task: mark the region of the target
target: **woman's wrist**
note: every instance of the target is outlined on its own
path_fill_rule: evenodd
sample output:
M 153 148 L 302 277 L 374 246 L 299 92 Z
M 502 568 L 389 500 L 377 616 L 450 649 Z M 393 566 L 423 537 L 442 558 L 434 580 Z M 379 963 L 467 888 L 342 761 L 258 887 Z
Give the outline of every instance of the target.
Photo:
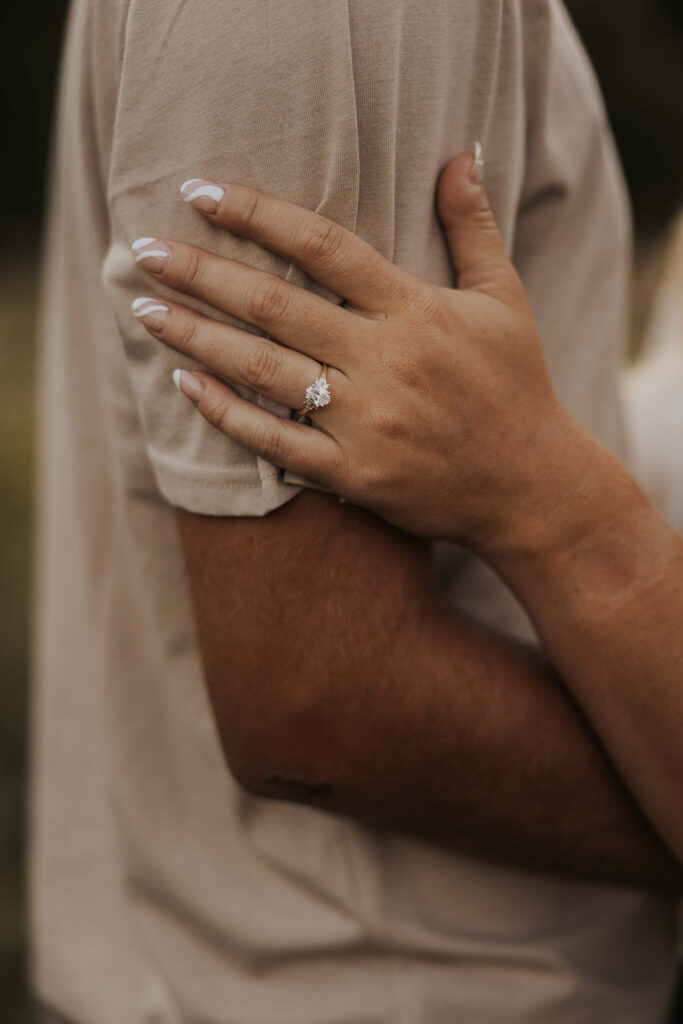
M 505 511 L 505 521 L 477 551 L 524 600 L 534 582 L 558 580 L 564 597 L 586 591 L 598 600 L 608 595 L 624 597 L 639 585 L 647 586 L 647 579 L 658 570 L 656 564 L 645 565 L 644 555 L 650 548 L 654 523 L 662 524 L 672 537 L 661 536 L 660 544 L 672 554 L 678 540 L 623 465 L 563 410 L 557 418 L 548 422 L 527 460 L 517 483 L 517 492 Z M 663 552 L 659 559 L 651 552 L 649 561 L 666 561 Z

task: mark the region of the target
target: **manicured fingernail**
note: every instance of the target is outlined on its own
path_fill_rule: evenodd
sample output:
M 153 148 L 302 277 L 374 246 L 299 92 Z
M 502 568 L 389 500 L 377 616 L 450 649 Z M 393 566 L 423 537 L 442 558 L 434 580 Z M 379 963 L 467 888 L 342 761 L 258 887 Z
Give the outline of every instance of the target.
M 201 212 L 211 214 L 217 211 L 219 203 L 225 194 L 225 190 L 218 185 L 202 179 L 190 179 L 181 185 L 180 190 L 181 195 L 185 201 L 190 203 Z
M 140 263 L 144 261 L 144 269 L 154 273 L 159 273 L 163 271 L 165 263 L 169 256 L 171 251 L 168 245 L 153 238 L 144 237 L 138 239 L 132 243 L 131 248 L 134 254 L 135 262 Z
M 173 380 L 177 388 L 187 397 L 194 402 L 198 402 L 204 389 L 205 385 L 203 381 L 192 373 L 184 370 L 176 369 L 173 373 Z
M 471 180 L 476 184 L 482 184 L 484 179 L 484 169 L 485 163 L 483 155 L 483 150 L 481 144 L 477 141 L 475 144 L 473 164 L 470 173 Z
M 171 308 L 166 304 L 156 299 L 145 297 L 135 299 L 131 306 L 134 316 L 142 320 L 145 326 L 153 330 L 161 330 L 171 312 Z

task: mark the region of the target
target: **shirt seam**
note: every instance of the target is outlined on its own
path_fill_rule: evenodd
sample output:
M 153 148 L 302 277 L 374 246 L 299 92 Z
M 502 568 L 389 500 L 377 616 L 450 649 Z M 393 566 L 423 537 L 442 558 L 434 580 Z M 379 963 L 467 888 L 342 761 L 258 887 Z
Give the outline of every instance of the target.
M 196 468 L 209 469 L 213 470 L 217 472 L 228 473 L 234 470 L 250 468 L 256 473 L 256 466 L 254 460 L 245 461 L 224 465 L 214 462 L 200 462 L 196 461 L 188 462 L 174 457 L 156 448 L 152 444 L 147 444 L 147 451 L 151 459 L 159 464 L 166 466 L 173 470 L 177 469 L 187 469 L 191 470 Z

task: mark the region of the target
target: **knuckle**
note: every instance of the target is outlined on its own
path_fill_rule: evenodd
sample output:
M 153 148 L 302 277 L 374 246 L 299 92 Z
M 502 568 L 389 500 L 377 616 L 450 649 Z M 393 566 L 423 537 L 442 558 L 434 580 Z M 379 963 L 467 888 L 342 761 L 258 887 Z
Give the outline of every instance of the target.
M 258 192 L 247 188 L 241 212 L 240 219 L 243 227 L 250 228 L 258 221 L 261 207 L 261 200 Z
M 318 263 L 328 263 L 334 259 L 344 243 L 344 231 L 334 222 L 319 224 L 307 228 L 300 241 L 300 251 L 306 257 Z
M 423 326 L 433 326 L 446 329 L 450 323 L 448 308 L 438 288 L 426 287 L 422 285 L 414 289 L 408 300 L 408 314 Z
M 286 287 L 279 278 L 272 279 L 266 278 L 257 281 L 250 290 L 247 301 L 249 315 L 256 320 L 271 323 L 281 318 L 287 307 L 289 299 Z
M 367 281 L 374 287 L 383 291 L 388 301 L 400 301 L 402 286 L 401 275 L 397 272 L 398 268 L 378 252 L 370 251 L 365 262 L 365 273 Z
M 223 401 L 218 397 L 205 395 L 200 399 L 199 410 L 209 423 L 223 432 L 227 432 L 230 411 L 229 404 Z
M 497 225 L 490 207 L 485 195 L 482 194 L 475 205 L 469 212 L 468 219 L 471 225 L 492 234 L 497 235 L 498 233 Z
M 353 480 L 353 472 L 350 458 L 347 451 L 339 444 L 334 453 L 330 458 L 329 463 L 324 469 L 324 478 L 322 482 L 332 486 L 340 486 L 345 488 L 349 481 Z
M 381 409 L 376 411 L 372 418 L 372 426 L 374 434 L 384 440 L 393 441 L 397 440 L 403 436 L 404 432 L 404 425 L 399 415 L 392 410 L 388 409 Z
M 183 282 L 186 288 L 192 289 L 198 286 L 201 280 L 202 268 L 202 261 L 199 252 L 191 247 L 187 252 L 186 260 L 183 275 Z
M 375 498 L 382 493 L 385 486 L 385 472 L 380 462 L 376 460 L 363 460 L 358 462 L 354 468 L 354 488 L 364 499 Z
M 213 407 L 214 414 L 212 421 L 219 430 L 224 433 L 229 433 L 231 413 L 229 403 L 219 402 Z
M 389 274 L 385 274 L 385 286 L 388 296 L 395 303 L 403 308 L 409 307 L 417 291 L 426 285 L 426 282 L 417 280 L 414 276 L 391 263 Z M 369 265 L 371 269 L 375 260 L 371 260 Z
M 393 383 L 397 383 L 403 387 L 411 389 L 422 380 L 424 373 L 419 353 L 412 348 L 402 348 L 400 349 L 393 349 L 385 353 L 382 358 L 382 367 Z
M 262 341 L 252 344 L 246 355 L 244 363 L 243 376 L 246 383 L 260 389 L 268 389 L 274 386 L 281 372 L 282 356 L 281 350 L 271 343 Z
M 185 316 L 181 325 L 177 340 L 177 345 L 178 349 L 185 352 L 189 352 L 192 348 L 197 326 L 196 320 L 191 316 Z
M 262 428 L 257 439 L 257 446 L 263 457 L 268 461 L 275 463 L 285 455 L 285 442 L 277 424 L 269 424 Z

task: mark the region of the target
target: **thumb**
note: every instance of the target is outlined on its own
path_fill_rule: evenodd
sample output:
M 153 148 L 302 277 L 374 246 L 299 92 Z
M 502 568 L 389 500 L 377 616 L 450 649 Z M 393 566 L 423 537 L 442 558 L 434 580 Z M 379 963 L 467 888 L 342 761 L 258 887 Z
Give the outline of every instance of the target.
M 451 160 L 443 169 L 438 180 L 436 194 L 436 208 L 448 241 L 452 262 L 459 276 L 459 289 L 484 292 L 517 307 L 524 293 L 521 283 L 508 256 L 482 183 L 484 168 L 481 146 L 477 143 L 474 154 L 465 154 Z

